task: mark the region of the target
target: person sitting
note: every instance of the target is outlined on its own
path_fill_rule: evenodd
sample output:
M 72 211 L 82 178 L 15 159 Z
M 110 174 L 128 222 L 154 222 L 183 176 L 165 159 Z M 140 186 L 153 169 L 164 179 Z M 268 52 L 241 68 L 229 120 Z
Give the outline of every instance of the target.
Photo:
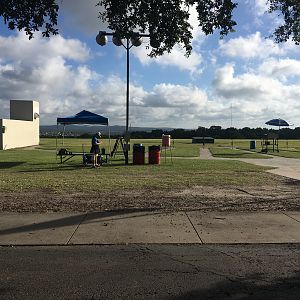
M 98 161 L 98 156 L 100 152 L 100 148 L 99 145 L 103 142 L 100 140 L 101 136 L 101 132 L 97 132 L 92 138 L 92 144 L 90 152 L 91 153 L 93 154 L 92 160 L 93 166 L 94 168 L 98 166 L 99 166 Z

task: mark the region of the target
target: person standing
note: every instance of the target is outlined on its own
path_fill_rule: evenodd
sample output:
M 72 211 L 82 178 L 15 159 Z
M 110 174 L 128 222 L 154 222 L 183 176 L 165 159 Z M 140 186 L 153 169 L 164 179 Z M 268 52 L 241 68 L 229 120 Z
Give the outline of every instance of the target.
M 101 132 L 97 132 L 92 138 L 92 144 L 90 152 L 92 153 L 93 157 L 92 156 L 93 167 L 99 166 L 98 163 L 98 156 L 100 152 L 100 148 L 99 145 L 103 142 L 100 140 L 101 136 Z

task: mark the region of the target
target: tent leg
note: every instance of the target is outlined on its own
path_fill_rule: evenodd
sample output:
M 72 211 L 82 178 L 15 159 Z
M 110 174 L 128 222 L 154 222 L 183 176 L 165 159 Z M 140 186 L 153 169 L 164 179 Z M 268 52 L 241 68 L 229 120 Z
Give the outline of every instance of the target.
M 57 156 L 58 150 L 57 152 L 58 148 L 58 122 L 57 124 L 56 138 L 56 156 L 55 154 L 56 158 L 56 162 L 57 160 Z
M 64 147 L 64 143 L 65 129 L 65 124 L 63 127 L 63 137 L 62 144 Z
M 110 130 L 110 125 L 108 125 L 109 141 L 109 154 L 111 154 L 111 143 Z M 111 164 L 111 159 L 110 162 Z

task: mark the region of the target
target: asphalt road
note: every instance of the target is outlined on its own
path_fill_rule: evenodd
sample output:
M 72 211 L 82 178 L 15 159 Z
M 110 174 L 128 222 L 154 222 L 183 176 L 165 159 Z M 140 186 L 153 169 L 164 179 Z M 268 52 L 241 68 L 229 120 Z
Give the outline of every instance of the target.
M 120 245 L 98 246 L 22 247 L 0 247 L 0 299 L 167 299 L 241 299 L 245 300 L 252 299 L 300 299 L 300 244 L 254 244 L 250 245 Z

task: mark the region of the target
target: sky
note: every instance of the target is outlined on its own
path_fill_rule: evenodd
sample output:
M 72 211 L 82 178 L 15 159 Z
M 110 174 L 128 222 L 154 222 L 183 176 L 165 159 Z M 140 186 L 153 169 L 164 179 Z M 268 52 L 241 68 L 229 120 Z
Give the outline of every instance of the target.
M 267 38 L 281 21 L 280 17 L 266 13 L 267 7 L 264 0 L 240 0 L 233 16 L 237 22 L 236 31 L 220 40 L 218 33 L 206 37 L 197 26 L 197 16 L 195 10 L 191 10 L 190 22 L 193 26 L 193 52 L 187 59 L 179 46 L 175 46 L 171 53 L 158 58 L 150 58 L 147 37 L 143 41 L 142 46 L 130 48 L 130 111 L 129 124 L 133 127 L 168 127 L 192 129 L 217 125 L 226 128 L 232 126 L 238 128 L 248 127 L 252 128 L 268 127 L 265 122 L 274 118 L 282 118 L 296 126 L 300 126 L 300 47 L 289 41 L 280 45 Z M 124 48 L 115 46 L 110 40 L 106 46 L 101 47 L 96 43 L 95 38 L 99 30 L 108 30 L 98 17 L 99 7 L 95 6 L 97 0 L 60 0 L 59 35 L 48 39 L 37 34 L 30 42 L 24 32 L 9 31 L 0 19 L 0 118 L 9 118 L 9 99 L 38 100 L 40 103 L 40 120 L 42 125 L 56 124 L 56 117 L 70 116 L 84 109 L 108 117 L 111 125 L 125 125 L 126 111 L 126 52 Z

